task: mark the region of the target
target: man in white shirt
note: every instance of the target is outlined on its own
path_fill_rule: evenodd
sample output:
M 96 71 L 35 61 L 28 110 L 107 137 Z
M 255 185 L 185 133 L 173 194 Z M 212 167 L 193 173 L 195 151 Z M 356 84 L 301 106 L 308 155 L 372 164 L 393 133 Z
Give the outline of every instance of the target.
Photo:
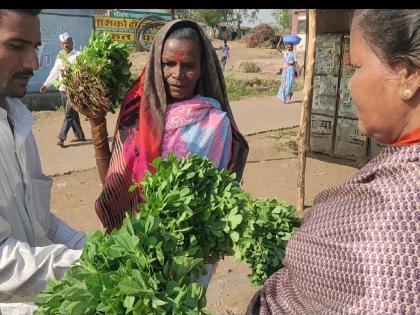
M 48 77 L 40 89 L 40 92 L 43 93 L 47 91 L 48 87 L 52 85 L 57 79 L 62 80 L 61 71 L 63 68 L 63 63 L 62 58 L 66 58 L 70 63 L 74 63 L 80 52 L 73 48 L 73 38 L 66 32 L 59 36 L 61 48 L 63 49 L 58 55 L 54 65 Z M 59 140 L 57 144 L 63 147 L 69 130 L 71 127 L 77 139 L 71 141 L 86 141 L 85 136 L 80 123 L 80 118 L 78 113 L 67 101 L 66 92 L 66 88 L 62 83 L 59 88 L 60 95 L 64 106 L 65 106 L 65 117 L 58 138 Z
M 41 44 L 40 21 L 38 15 L 40 10 L 18 10 L 0 9 L 0 314 L 4 315 L 9 314 L 20 315 L 32 313 L 35 294 L 44 289 L 49 280 L 60 278 L 80 256 L 82 248 L 86 241 L 85 233 L 76 232 L 50 212 L 50 199 L 52 180 L 42 173 L 40 159 L 36 143 L 31 130 L 34 119 L 31 113 L 19 99 L 26 94 L 28 81 L 39 66 L 37 50 Z

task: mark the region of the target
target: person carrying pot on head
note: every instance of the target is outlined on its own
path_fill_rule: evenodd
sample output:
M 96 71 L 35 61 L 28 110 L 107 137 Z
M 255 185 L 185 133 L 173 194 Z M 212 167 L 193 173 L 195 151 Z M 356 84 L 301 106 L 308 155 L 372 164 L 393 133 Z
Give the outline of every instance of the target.
M 293 87 L 295 78 L 297 78 L 299 74 L 299 66 L 297 62 L 296 54 L 293 50 L 293 45 L 289 43 L 284 44 L 285 50 L 282 51 L 283 57 L 283 64 L 281 74 L 281 80 L 277 96 L 282 102 L 286 104 L 290 102 L 293 95 Z

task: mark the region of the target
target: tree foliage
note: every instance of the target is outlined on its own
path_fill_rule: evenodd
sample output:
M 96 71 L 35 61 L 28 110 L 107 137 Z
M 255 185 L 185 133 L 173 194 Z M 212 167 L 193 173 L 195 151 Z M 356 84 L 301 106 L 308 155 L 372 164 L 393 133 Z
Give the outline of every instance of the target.
M 197 12 L 197 16 L 199 21 L 206 23 L 209 27 L 213 28 L 217 28 L 218 24 L 226 21 L 229 13 L 229 9 L 198 9 Z
M 280 31 L 289 32 L 290 32 L 291 28 L 292 18 L 292 14 L 291 9 L 273 9 L 271 13 L 276 22 L 277 25 Z
M 198 19 L 198 9 L 176 9 L 175 11 L 175 15 L 177 19 L 187 19 L 195 21 L 199 20 Z
M 256 21 L 258 17 L 259 9 L 231 9 L 227 11 L 229 11 L 228 18 L 229 21 L 237 26 L 237 29 L 239 29 L 241 24 L 244 22 L 254 22 Z
M 230 18 L 235 21 L 240 21 L 241 23 L 246 21 L 253 22 L 258 18 L 258 15 L 259 9 L 231 9 L 229 10 Z
M 198 22 L 202 22 L 204 23 L 215 31 L 220 23 L 226 23 L 239 30 L 242 23 L 247 22 L 253 22 L 257 21 L 259 9 L 176 9 L 175 14 L 178 19 L 189 19 Z

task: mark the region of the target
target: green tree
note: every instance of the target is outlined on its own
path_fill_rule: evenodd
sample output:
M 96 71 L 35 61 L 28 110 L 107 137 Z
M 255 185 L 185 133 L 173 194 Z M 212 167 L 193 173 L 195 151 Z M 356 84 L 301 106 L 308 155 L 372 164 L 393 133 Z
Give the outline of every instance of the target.
M 197 16 L 198 20 L 205 23 L 208 26 L 212 28 L 214 37 L 215 37 L 215 32 L 219 23 L 224 22 L 226 22 L 228 15 L 228 11 L 230 10 L 224 9 L 198 9 Z
M 291 9 L 273 9 L 271 13 L 277 24 L 280 31 L 287 32 L 291 32 L 292 14 Z
M 198 17 L 197 18 L 198 10 L 196 9 L 176 9 L 175 11 L 175 15 L 177 19 L 189 19 L 195 21 L 197 21 Z
M 259 9 L 230 9 L 226 11 L 228 11 L 227 18 L 229 22 L 235 25 L 237 30 L 238 34 L 240 34 L 240 26 L 243 22 L 247 21 L 251 23 L 256 21 L 258 17 L 258 15 Z

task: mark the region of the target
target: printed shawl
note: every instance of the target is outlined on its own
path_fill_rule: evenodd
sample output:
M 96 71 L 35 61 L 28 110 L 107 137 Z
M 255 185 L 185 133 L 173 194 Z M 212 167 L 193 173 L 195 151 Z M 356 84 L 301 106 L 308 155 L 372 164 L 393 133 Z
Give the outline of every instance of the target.
M 203 157 L 207 157 L 213 161 L 214 166 L 221 168 L 227 168 L 231 152 L 232 138 L 232 134 L 229 120 L 224 112 L 220 110 L 220 104 L 214 99 L 199 96 L 187 101 L 174 103 L 167 106 L 165 121 L 165 130 L 162 145 L 162 156 L 166 157 L 169 152 L 173 152 L 180 158 L 185 158 L 190 152 L 195 153 Z
M 420 144 L 401 147 L 389 147 L 363 167 L 353 179 L 346 183 L 324 191 L 318 195 L 314 202 L 314 206 L 305 218 L 301 227 L 292 237 L 287 246 L 284 267 L 270 277 L 262 288 L 253 298 L 248 308 L 247 314 L 309 314 L 378 314 L 420 314 L 420 165 Z
M 232 114 L 227 95 L 223 73 L 216 53 L 211 43 L 199 26 L 194 22 L 186 20 L 176 20 L 166 24 L 157 34 L 151 47 L 149 58 L 143 71 L 139 78 L 128 91 L 122 103 L 112 146 L 112 155 L 103 190 L 95 204 L 96 212 L 102 223 L 108 231 L 120 227 L 127 211 L 136 211 L 137 205 L 141 200 L 139 193 L 128 193 L 128 189 L 133 182 L 140 182 L 144 176 L 145 169 L 154 172 L 150 165 L 154 158 L 161 156 L 162 144 L 165 127 L 165 118 L 167 103 L 161 65 L 161 56 L 166 36 L 172 28 L 181 24 L 195 28 L 202 37 L 204 45 L 204 72 L 198 82 L 197 94 L 214 99 L 221 105 L 221 110 L 225 112 L 230 122 L 232 141 L 230 159 L 228 165 L 229 170 L 236 172 L 237 178 L 241 179 L 249 149 L 246 141 L 239 131 Z

